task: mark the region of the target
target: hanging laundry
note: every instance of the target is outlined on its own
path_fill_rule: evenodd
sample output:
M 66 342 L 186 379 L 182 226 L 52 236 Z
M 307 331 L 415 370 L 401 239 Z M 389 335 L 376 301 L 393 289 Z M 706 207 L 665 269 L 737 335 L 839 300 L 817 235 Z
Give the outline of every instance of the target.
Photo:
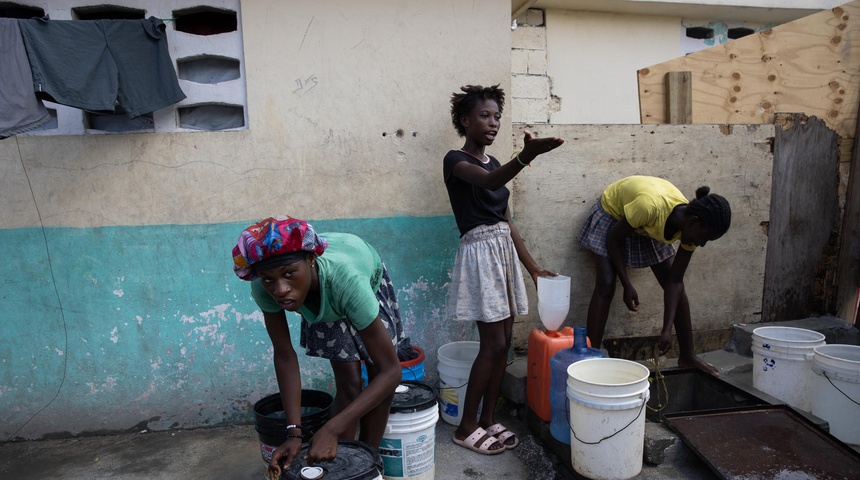
M 46 18 L 18 20 L 32 72 L 33 86 L 38 96 L 57 103 L 97 113 L 110 113 L 125 112 L 131 119 L 181 101 L 185 96 L 178 84 L 173 63 L 169 55 L 165 24 L 155 17 L 138 20 L 50 20 Z
M 42 102 L 34 95 L 30 66 L 22 39 L 17 20 L 8 18 L 0 18 L 0 65 L 4 65 L 0 70 L 0 139 L 20 134 L 39 127 L 48 122 L 51 117 Z

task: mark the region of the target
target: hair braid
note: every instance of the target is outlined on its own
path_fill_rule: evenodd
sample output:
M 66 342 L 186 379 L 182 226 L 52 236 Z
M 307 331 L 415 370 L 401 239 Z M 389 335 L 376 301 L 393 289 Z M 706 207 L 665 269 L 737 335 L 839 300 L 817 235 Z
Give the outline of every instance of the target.
M 710 188 L 706 186 L 701 186 L 696 191 L 696 199 L 690 202 L 688 206 L 710 232 L 713 236 L 712 240 L 720 237 L 727 232 L 731 224 L 731 209 L 729 203 L 723 196 L 710 193 Z

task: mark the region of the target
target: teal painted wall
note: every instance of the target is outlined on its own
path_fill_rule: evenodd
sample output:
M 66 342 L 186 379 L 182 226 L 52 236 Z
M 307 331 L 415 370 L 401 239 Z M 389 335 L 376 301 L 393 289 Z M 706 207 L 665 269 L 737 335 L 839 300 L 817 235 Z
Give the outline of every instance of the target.
M 0 230 L 0 243 L 16 248 L 7 249 L 7 266 L 0 274 L 0 315 L 4 340 L 0 345 L 0 439 L 49 437 L 71 434 L 187 428 L 251 421 L 253 402 L 277 390 L 272 364 L 272 349 L 259 312 L 249 295 L 249 285 L 232 274 L 231 250 L 240 231 L 256 219 L 247 222 L 204 225 L 170 225 L 88 228 L 28 228 Z M 435 349 L 451 340 L 476 339 L 473 325 L 449 325 L 443 322 L 448 280 L 459 236 L 452 216 L 310 221 L 318 231 L 344 231 L 360 235 L 379 250 L 396 286 L 406 334 L 429 355 L 424 365 L 429 380 L 435 376 Z M 333 383 L 328 362 L 300 355 L 305 387 L 332 391 Z M 289 315 L 294 344 L 298 348 L 298 315 Z

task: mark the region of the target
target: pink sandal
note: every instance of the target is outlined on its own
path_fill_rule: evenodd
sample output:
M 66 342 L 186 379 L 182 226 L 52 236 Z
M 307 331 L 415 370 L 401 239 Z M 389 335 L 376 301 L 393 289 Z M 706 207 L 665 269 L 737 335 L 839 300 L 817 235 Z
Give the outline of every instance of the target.
M 503 452 L 507 449 L 505 448 L 490 449 L 491 446 L 496 443 L 503 445 L 497 438 L 487 433 L 488 432 L 479 426 L 470 436 L 463 440 L 460 440 L 455 437 L 452 437 L 453 442 L 456 444 L 480 454 L 489 455 L 495 455 Z M 478 446 L 477 443 L 483 436 L 487 436 L 487 439 Z
M 519 444 L 519 440 L 515 433 L 509 430 L 500 423 L 496 423 L 486 430 L 488 434 L 495 436 L 502 445 L 508 450 L 516 448 Z M 513 438 L 513 443 L 507 443 L 507 440 Z

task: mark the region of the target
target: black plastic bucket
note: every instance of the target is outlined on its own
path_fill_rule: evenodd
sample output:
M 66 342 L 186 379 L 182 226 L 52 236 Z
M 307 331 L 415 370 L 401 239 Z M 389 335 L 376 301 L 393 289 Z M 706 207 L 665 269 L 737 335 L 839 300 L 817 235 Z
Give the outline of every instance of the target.
M 308 445 L 303 446 L 301 451 L 288 470 L 283 473 L 282 479 L 295 480 L 304 480 L 308 478 L 321 478 L 325 480 L 381 480 L 383 476 L 383 465 L 379 453 L 368 444 L 357 441 L 339 440 L 336 458 L 330 462 L 322 462 L 314 465 L 316 472 L 310 472 L 306 470 L 303 476 L 302 469 L 309 468 L 304 458 L 306 457 Z M 320 473 L 322 477 L 317 477 Z
M 286 421 L 279 392 L 266 396 L 254 404 L 255 427 L 261 444 L 261 453 L 264 463 L 268 464 L 275 449 L 287 440 Z M 314 390 L 301 390 L 301 408 L 302 442 L 306 443 L 326 422 L 329 418 L 330 409 L 334 398 L 326 392 Z

